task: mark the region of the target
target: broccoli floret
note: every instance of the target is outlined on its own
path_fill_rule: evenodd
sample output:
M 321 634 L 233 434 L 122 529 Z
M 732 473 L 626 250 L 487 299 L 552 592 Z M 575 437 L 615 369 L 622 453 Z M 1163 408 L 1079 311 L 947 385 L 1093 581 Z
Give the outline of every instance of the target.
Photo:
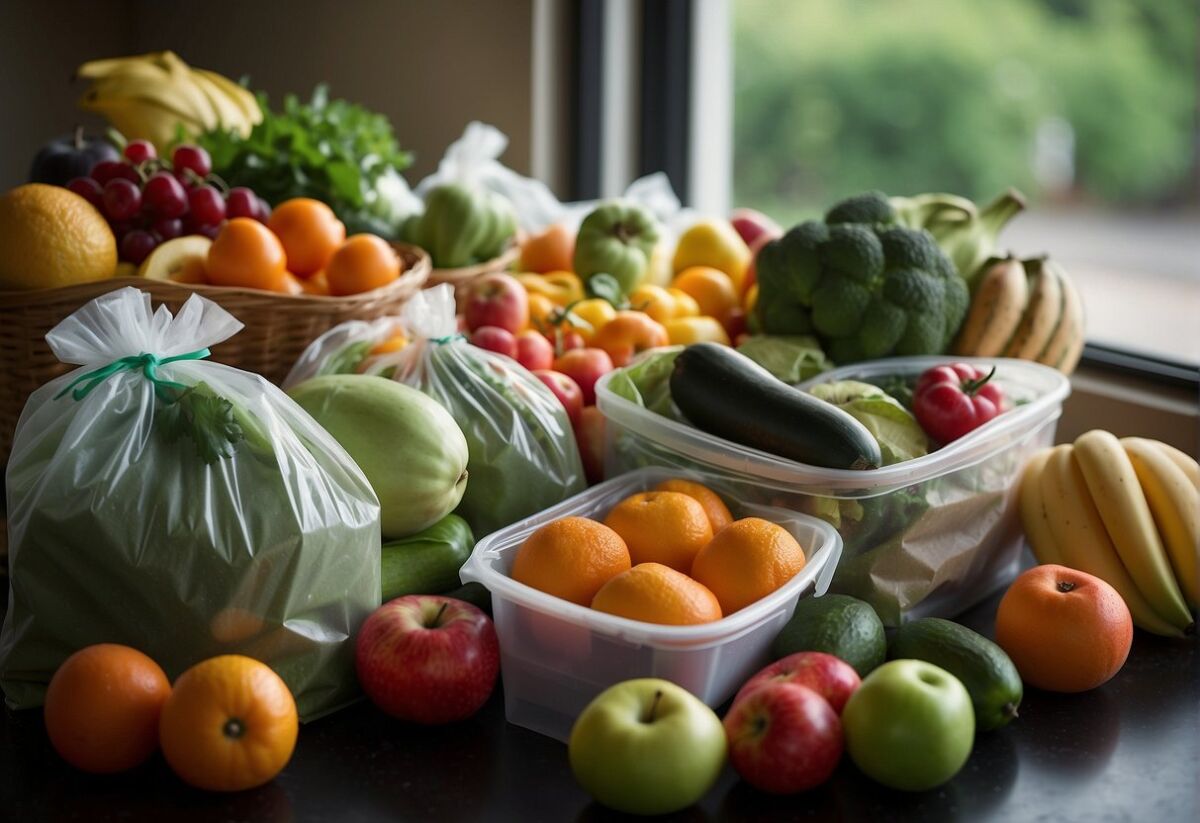
M 827 240 L 821 247 L 822 259 L 825 266 L 861 283 L 868 284 L 874 281 L 883 273 L 884 263 L 884 249 L 879 238 L 870 228 L 855 224 L 840 224 L 830 227 Z
M 843 276 L 834 273 L 823 277 L 820 284 L 813 294 L 813 319 L 814 325 L 819 333 L 831 337 L 844 337 L 855 333 L 861 325 L 864 312 L 871 299 L 871 294 L 866 287 Z
M 770 334 L 816 334 L 834 362 L 843 363 L 898 354 L 908 355 L 944 352 L 964 318 L 970 300 L 967 286 L 930 232 L 893 225 L 896 216 L 885 196 L 876 191 L 845 200 L 830 210 L 824 223 L 809 220 L 761 249 L 757 260 L 759 287 L 757 325 Z
M 879 191 L 871 191 L 845 199 L 834 206 L 826 213 L 825 222 L 830 225 L 846 223 L 875 224 L 890 224 L 896 222 L 896 212 L 885 194 Z

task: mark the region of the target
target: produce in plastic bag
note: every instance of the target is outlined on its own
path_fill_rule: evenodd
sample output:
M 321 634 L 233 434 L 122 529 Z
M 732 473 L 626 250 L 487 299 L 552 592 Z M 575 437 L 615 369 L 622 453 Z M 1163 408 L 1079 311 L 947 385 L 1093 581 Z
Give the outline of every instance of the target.
M 289 387 L 318 374 L 355 371 L 387 377 L 422 390 L 443 405 L 459 425 L 468 442 L 470 480 L 456 513 L 467 521 L 476 536 L 482 536 L 550 506 L 584 489 L 585 481 L 579 453 L 565 409 L 549 389 L 537 377 L 511 359 L 471 345 L 457 332 L 453 287 L 444 285 L 418 292 L 404 307 L 401 323 L 410 342 L 398 351 L 371 354 L 396 328 L 395 318 L 367 322 L 355 321 L 337 326 L 313 342 L 299 359 L 283 385 Z
M 53 328 L 46 338 L 58 359 L 81 367 L 33 392 L 18 423 L 7 475 L 11 597 L 0 640 L 0 679 L 11 707 L 39 706 L 51 675 L 67 656 L 90 643 L 115 642 L 138 648 L 158 662 L 172 679 L 203 658 L 234 652 L 264 661 L 282 676 L 295 696 L 301 717 L 308 720 L 356 698 L 352 635 L 380 600 L 380 505 L 363 474 L 340 446 L 287 396 L 260 376 L 206 360 L 209 347 L 231 337 L 242 325 L 219 306 L 194 294 L 174 317 L 164 306 L 152 313 L 149 294 L 127 287 L 99 297 Z

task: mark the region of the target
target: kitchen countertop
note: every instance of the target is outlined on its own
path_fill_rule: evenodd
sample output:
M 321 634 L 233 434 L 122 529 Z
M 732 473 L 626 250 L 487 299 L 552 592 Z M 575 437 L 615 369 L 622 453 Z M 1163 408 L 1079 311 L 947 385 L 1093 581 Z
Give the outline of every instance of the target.
M 175 779 L 160 757 L 124 776 L 94 777 L 74 771 L 57 758 L 46 739 L 39 712 L 6 713 L 0 728 L 0 820 L 321 821 L 415 820 L 428 821 L 599 821 L 619 818 L 591 802 L 569 774 L 565 745 L 505 723 L 500 689 L 477 716 L 458 725 L 434 729 L 415 728 L 391 720 L 364 703 L 303 727 L 293 761 L 276 780 L 258 789 L 224 797 L 191 790 Z M 942 789 L 911 795 L 890 791 L 863 777 L 846 758 L 830 783 L 804 795 L 776 798 L 748 789 L 729 768 L 699 805 L 667 819 L 680 821 L 832 819 L 857 820 L 1149 820 L 1159 823 L 1200 820 L 1200 661 L 1196 640 L 1168 641 L 1138 632 L 1126 667 L 1104 687 L 1077 696 L 1027 691 L 1020 718 L 1009 727 L 981 736 L 964 770 Z M 967 625 L 990 634 L 999 593 L 960 618 Z

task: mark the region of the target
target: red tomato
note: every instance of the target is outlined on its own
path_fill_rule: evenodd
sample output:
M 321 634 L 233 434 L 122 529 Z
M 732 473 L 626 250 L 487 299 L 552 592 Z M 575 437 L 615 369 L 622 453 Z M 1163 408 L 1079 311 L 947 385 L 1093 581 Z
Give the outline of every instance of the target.
M 959 438 L 994 418 L 1004 409 L 1004 397 L 1000 388 L 990 381 L 996 371 L 994 367 L 987 373 L 969 364 L 957 363 L 931 368 L 921 374 L 914 389 L 913 412 L 918 422 L 927 434 L 940 443 L 948 443 Z

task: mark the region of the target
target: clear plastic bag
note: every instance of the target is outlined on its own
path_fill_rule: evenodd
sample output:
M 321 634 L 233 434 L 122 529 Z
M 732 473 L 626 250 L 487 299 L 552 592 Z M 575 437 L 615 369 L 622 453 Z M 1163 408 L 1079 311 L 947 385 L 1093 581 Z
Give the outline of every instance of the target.
M 285 381 L 285 388 L 319 374 L 353 371 L 384 376 L 417 388 L 434 398 L 450 412 L 467 438 L 469 453 L 467 489 L 457 511 L 480 537 L 555 504 L 586 487 L 579 451 L 566 412 L 555 396 L 537 377 L 510 358 L 471 345 L 457 331 L 453 287 L 444 285 L 419 292 L 406 303 L 400 321 L 411 341 L 398 351 L 374 355 L 367 353 L 370 347 L 387 339 L 395 330 L 395 319 L 346 323 L 332 329 L 309 346 Z
M 435 172 L 423 179 L 414 190 L 422 198 L 432 187 L 446 183 L 462 183 L 482 186 L 503 195 L 513 204 L 521 229 L 535 235 L 556 223 L 565 223 L 574 230 L 601 201 L 560 202 L 544 182 L 515 173 L 498 160 L 508 146 L 508 136 L 493 126 L 473 120 L 466 128 L 462 136 L 448 147 Z M 659 172 L 640 178 L 629 185 L 621 198 L 644 206 L 677 235 L 681 220 L 694 219 L 681 205 L 666 175 Z
M 50 676 L 67 656 L 86 645 L 109 641 L 133 646 L 155 659 L 172 679 L 192 665 L 216 654 L 239 653 L 263 660 L 281 675 L 293 693 L 303 720 L 334 709 L 357 697 L 351 637 L 380 599 L 379 504 L 364 475 L 341 447 L 284 393 L 259 376 L 207 360 L 207 348 L 237 333 L 242 324 L 213 302 L 193 295 L 174 317 L 164 306 L 152 312 L 149 294 L 126 287 L 99 297 L 53 328 L 46 338 L 58 359 L 82 367 L 34 391 L 19 420 L 7 473 L 10 580 L 9 608 L 0 637 L 0 678 L 10 707 L 40 705 Z

